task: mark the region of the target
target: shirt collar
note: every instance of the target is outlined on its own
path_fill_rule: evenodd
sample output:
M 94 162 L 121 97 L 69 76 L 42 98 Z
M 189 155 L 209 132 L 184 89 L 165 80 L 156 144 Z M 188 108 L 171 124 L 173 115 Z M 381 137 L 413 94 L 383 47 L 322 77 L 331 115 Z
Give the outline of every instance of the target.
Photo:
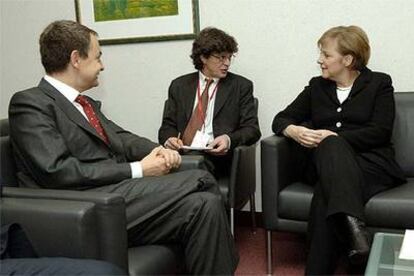
M 59 80 L 48 75 L 46 75 L 45 74 L 44 79 L 48 82 L 55 88 L 66 98 L 71 102 L 74 102 L 77 96 L 80 95 L 79 91 L 78 91 L 72 87 L 64 83 Z
M 201 86 L 204 86 L 206 82 L 206 78 L 207 79 L 209 78 L 207 77 L 200 71 L 199 72 L 199 79 Z M 213 78 L 213 84 L 217 84 L 219 80 L 219 78 Z

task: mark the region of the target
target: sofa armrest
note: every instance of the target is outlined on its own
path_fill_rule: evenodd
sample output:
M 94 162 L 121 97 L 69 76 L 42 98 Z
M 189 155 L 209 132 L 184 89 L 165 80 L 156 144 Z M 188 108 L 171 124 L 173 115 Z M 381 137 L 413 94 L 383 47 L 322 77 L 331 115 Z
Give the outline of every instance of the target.
M 291 183 L 292 177 L 295 173 L 294 158 L 291 153 L 290 148 L 290 141 L 286 138 L 273 135 L 266 138 L 261 141 L 261 168 L 262 190 L 262 208 L 264 219 L 264 224 L 266 229 L 272 228 L 270 227 L 271 222 L 276 221 L 278 216 L 278 195 L 281 190 L 289 184 Z
M 95 204 L 88 202 L 61 200 L 37 199 L 19 198 L 10 198 L 6 197 L 1 199 L 1 214 L 2 224 L 13 223 L 18 223 L 22 226 L 29 238 L 38 254 L 43 257 L 49 257 L 58 256 L 80 258 L 99 258 L 98 249 L 97 238 L 95 234 L 98 230 L 95 221 L 95 216 L 94 212 Z
M 94 219 L 96 226 L 93 235 L 96 236 L 98 247 L 98 259 L 105 260 L 113 263 L 126 270 L 128 269 L 127 256 L 127 245 L 126 217 L 124 200 L 120 195 L 101 192 L 61 190 L 45 189 L 37 189 L 9 187 L 3 187 L 3 198 L 40 199 L 86 202 L 94 204 Z
M 180 167 L 176 170 L 179 171 L 181 171 L 193 169 L 203 169 L 205 165 L 204 162 L 204 157 L 201 155 L 182 155 L 181 158 L 182 159 Z
M 239 146 L 234 149 L 231 168 L 230 175 L 229 197 L 229 201 L 230 207 L 237 208 L 242 207 L 245 203 L 249 196 L 255 192 L 256 186 L 256 144 L 248 146 Z

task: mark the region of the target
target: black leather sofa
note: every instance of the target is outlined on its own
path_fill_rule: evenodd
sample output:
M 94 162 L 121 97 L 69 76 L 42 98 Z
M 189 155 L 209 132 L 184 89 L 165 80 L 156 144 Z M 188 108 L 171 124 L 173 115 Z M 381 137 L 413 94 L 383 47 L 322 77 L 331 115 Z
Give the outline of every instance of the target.
M 145 275 L 178 274 L 184 271 L 181 249 L 174 245 L 153 245 L 128 248 L 127 241 L 125 206 L 123 198 L 114 194 L 96 192 L 41 189 L 32 189 L 17 187 L 17 181 L 15 177 L 15 166 L 8 134 L 8 120 L 4 119 L 0 121 L 0 146 L 1 160 L 0 181 L 2 186 L 1 209 L 1 224 L 15 222 L 20 223 L 27 233 L 37 252 L 42 256 L 49 257 L 58 256 L 97 259 L 108 261 L 117 265 L 132 275 Z M 184 166 L 197 167 L 200 161 L 196 156 L 184 161 Z
M 282 231 L 302 233 L 306 232 L 311 200 L 313 195 L 313 187 L 300 182 L 291 182 L 295 174 L 294 157 L 290 153 L 290 146 L 294 141 L 273 135 L 261 141 L 262 202 L 264 228 L 266 232 L 267 269 L 268 274 L 272 274 L 272 252 L 271 235 L 272 231 Z M 414 109 L 414 92 L 395 93 L 396 107 L 396 116 L 394 124 L 393 141 L 396 153 L 396 159 L 403 169 L 408 181 L 407 183 L 376 195 L 367 202 L 365 209 L 367 224 L 373 232 L 401 232 L 405 229 L 414 228 Z M 277 253 L 277 245 L 273 248 Z

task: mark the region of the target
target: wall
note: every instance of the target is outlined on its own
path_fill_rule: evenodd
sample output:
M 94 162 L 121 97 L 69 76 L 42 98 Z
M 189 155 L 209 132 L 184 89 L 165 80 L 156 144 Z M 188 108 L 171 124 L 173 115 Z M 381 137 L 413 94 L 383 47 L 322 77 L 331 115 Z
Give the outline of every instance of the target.
M 255 95 L 260 99 L 259 115 L 263 138 L 271 134 L 270 125 L 274 115 L 295 97 L 303 88 L 311 77 L 320 74 L 316 62 L 318 55 L 316 42 L 322 32 L 332 26 L 356 24 L 365 29 L 371 39 L 372 55 L 369 66 L 374 70 L 387 72 L 393 77 L 395 89 L 399 91 L 414 91 L 414 78 L 411 73 L 414 62 L 414 27 L 414 5 L 408 0 L 200 0 L 200 27 L 215 26 L 224 30 L 236 37 L 240 45 L 239 54 L 232 66 L 232 71 L 244 75 L 255 82 Z M 165 42 L 143 43 L 103 46 L 103 59 L 106 69 L 101 75 L 101 86 L 88 94 L 102 100 L 104 104 L 103 108 L 109 117 L 124 127 L 156 141 L 161 118 L 163 102 L 167 95 L 167 88 L 173 78 L 193 70 L 189 55 L 191 48 L 191 41 L 171 41 Z M 50 22 L 57 19 L 75 19 L 74 0 L 0 0 L 1 26 L 0 85 L 0 118 L 7 116 L 7 108 L 10 97 L 14 92 L 37 84 L 43 73 L 39 59 L 37 40 L 42 29 Z M 260 182 L 258 182 L 258 192 L 257 205 L 260 211 Z

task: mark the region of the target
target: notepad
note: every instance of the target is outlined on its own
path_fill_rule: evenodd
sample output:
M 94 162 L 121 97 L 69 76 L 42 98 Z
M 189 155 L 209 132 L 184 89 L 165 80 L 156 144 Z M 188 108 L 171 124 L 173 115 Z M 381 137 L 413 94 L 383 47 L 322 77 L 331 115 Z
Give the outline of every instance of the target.
M 414 230 L 406 230 L 405 233 L 402 244 L 399 257 L 401 259 L 414 260 Z
M 190 146 L 182 146 L 181 148 L 184 150 L 197 150 L 201 151 L 206 150 L 211 150 L 212 148 L 213 147 L 209 147 L 205 146 L 207 147 Z

